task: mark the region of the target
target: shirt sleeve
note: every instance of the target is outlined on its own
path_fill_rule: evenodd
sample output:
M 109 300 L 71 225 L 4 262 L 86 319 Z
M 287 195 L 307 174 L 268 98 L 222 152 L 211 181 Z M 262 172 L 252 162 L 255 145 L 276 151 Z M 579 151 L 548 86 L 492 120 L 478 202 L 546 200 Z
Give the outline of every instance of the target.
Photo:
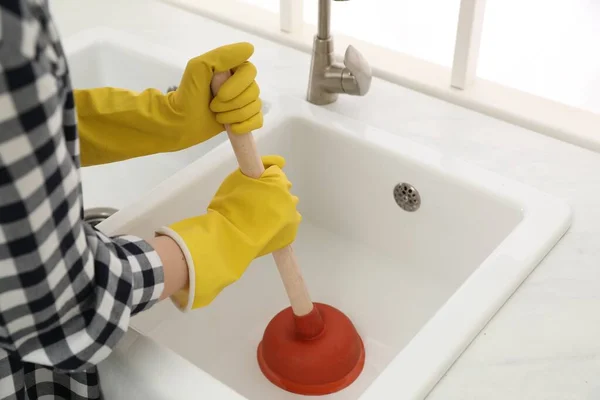
M 145 240 L 131 236 L 109 238 L 82 220 L 83 210 L 78 158 L 78 146 L 75 125 L 69 126 L 68 120 L 74 115 L 72 94 L 66 69 L 61 66 L 60 47 L 43 36 L 44 30 L 52 29 L 48 17 L 32 18 L 23 1 L 3 2 L 0 6 L 0 181 L 0 347 L 23 361 L 52 367 L 61 371 L 86 370 L 106 358 L 127 330 L 132 315 L 153 305 L 163 292 L 163 267 L 159 256 Z

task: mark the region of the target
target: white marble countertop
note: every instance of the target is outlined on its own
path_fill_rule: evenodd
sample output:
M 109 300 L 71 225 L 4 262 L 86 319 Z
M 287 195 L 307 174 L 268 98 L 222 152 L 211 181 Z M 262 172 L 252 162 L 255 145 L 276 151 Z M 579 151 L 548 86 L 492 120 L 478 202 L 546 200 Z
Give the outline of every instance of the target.
M 376 79 L 369 94 L 364 98 L 344 96 L 328 108 L 431 147 L 438 149 L 490 170 L 566 199 L 574 209 L 574 221 L 569 231 L 474 341 L 430 394 L 429 399 L 520 399 L 535 400 L 600 399 L 600 264 L 600 155 Z M 153 0 L 87 0 L 84 6 L 77 0 L 55 0 L 50 4 L 63 39 L 89 28 L 103 26 L 127 31 L 159 44 L 163 44 L 192 57 L 218 46 L 235 41 L 251 41 L 257 48 L 252 60 L 259 69 L 258 81 L 289 95 L 304 98 L 310 59 L 308 55 L 213 22 Z

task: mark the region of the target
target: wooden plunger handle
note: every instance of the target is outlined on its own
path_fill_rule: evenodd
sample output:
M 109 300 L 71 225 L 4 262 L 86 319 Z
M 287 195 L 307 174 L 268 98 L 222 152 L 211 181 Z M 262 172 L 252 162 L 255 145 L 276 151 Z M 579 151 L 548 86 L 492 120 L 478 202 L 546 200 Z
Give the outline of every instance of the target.
M 295 255 L 292 246 L 290 245 L 286 247 L 274 252 L 273 256 L 295 315 L 302 316 L 309 314 L 313 310 L 313 305 L 308 292 Z M 238 162 L 241 172 L 247 176 L 254 178 L 259 178 L 265 170 L 260 156 L 258 153 L 252 132 L 244 134 L 233 134 L 229 125 L 225 125 L 226 130 Z M 222 84 L 232 75 L 228 72 L 221 72 L 214 75 L 211 85 L 213 96 L 217 93 Z

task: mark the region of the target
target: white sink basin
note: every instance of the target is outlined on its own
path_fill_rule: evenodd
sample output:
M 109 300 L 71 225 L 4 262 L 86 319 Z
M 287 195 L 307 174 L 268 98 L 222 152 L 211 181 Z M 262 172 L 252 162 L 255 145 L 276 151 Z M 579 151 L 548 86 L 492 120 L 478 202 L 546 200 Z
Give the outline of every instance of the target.
M 328 398 L 347 399 L 422 398 L 567 229 L 570 219 L 569 208 L 562 202 L 517 183 L 506 180 L 400 138 L 345 119 L 292 98 L 270 98 L 273 107 L 265 128 L 256 137 L 261 154 L 280 153 L 289 161 L 286 170 L 294 186 L 304 218 L 295 247 L 313 300 L 338 306 L 353 320 L 365 341 L 367 355 L 365 371 L 353 386 Z M 182 315 L 168 303 L 143 315 L 138 328 L 250 400 L 293 398 L 263 379 L 255 359 L 256 347 L 269 320 L 288 303 L 271 257 L 256 260 L 241 281 L 227 289 L 210 307 Z M 158 186 L 149 196 L 125 208 L 99 226 L 108 233 L 130 233 L 150 238 L 156 227 L 205 212 L 206 206 L 224 177 L 236 167 L 235 158 L 227 142 Z M 406 212 L 398 206 L 393 195 L 393 188 L 402 181 L 414 186 L 423 200 L 417 212 Z
M 272 105 L 263 129 L 255 134 L 261 154 L 277 153 L 287 158 L 286 172 L 293 183 L 304 219 L 294 246 L 313 300 L 328 303 L 342 310 L 353 320 L 366 345 L 366 369 L 350 388 L 325 398 L 355 400 L 422 399 L 570 226 L 570 209 L 564 202 L 446 155 L 290 97 L 279 97 L 262 86 L 263 98 Z M 289 305 L 271 256 L 256 260 L 241 280 L 224 291 L 211 306 L 182 315 L 168 300 L 133 318 L 133 327 L 147 337 L 141 339 L 134 331 L 101 368 L 103 380 L 113 398 L 123 398 L 112 387 L 138 385 L 162 389 L 152 390 L 157 399 L 186 397 L 183 386 L 191 395 L 222 399 L 279 400 L 297 398 L 267 382 L 256 363 L 256 347 L 270 318 Z M 110 186 L 114 175 L 136 183 L 145 177 L 149 179 L 118 204 L 124 208 L 97 227 L 109 234 L 128 233 L 150 238 L 156 228 L 203 212 L 223 178 L 237 167 L 234 156 L 224 133 L 206 147 L 160 156 L 169 163 L 149 162 L 150 157 L 110 166 L 98 167 L 98 175 L 83 175 L 89 201 L 103 205 L 122 193 Z M 106 84 L 142 89 L 151 86 L 163 88 L 176 83 L 187 60 L 169 51 L 116 32 L 95 30 L 71 41 L 71 63 L 76 87 Z M 412 184 L 421 197 L 420 207 L 411 213 L 399 207 L 392 192 L 398 183 Z M 182 375 L 159 373 L 166 356 L 173 370 L 182 369 Z M 161 181 L 149 194 L 142 192 Z M 177 384 L 177 375 L 186 378 Z M 101 180 L 103 184 L 88 191 Z

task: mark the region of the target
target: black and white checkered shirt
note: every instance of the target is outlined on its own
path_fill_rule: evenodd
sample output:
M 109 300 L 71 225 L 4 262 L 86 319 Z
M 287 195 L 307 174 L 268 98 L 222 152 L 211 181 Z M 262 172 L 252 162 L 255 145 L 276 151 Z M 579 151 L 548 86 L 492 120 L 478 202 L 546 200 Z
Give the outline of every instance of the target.
M 109 238 L 82 221 L 83 209 L 80 177 L 79 145 L 73 96 L 65 57 L 45 0 L 0 0 L 0 399 L 99 399 L 101 394 L 96 365 L 107 357 L 128 328 L 130 316 L 155 304 L 163 290 L 163 271 L 159 256 L 147 243 L 136 237 Z

